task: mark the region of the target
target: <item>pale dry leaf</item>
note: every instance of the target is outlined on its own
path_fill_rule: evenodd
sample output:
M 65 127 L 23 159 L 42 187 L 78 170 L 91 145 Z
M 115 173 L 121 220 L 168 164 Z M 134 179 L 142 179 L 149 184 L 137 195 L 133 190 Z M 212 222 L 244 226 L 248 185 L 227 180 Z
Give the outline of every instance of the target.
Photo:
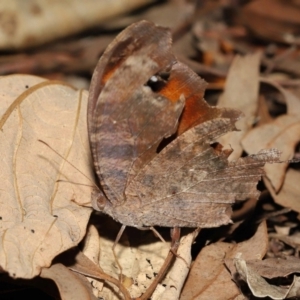
M 84 239 L 83 243 L 84 247 L 83 246 L 82 252 L 92 261 L 96 264 L 98 264 L 99 260 L 100 252 L 100 239 L 97 228 L 94 225 L 90 224 L 87 230 L 87 233 Z M 87 277 L 92 286 L 94 295 L 99 298 L 99 293 L 102 291 L 103 287 L 103 281 L 100 281 L 93 278 Z
M 173 28 L 178 24 L 183 22 L 183 18 L 191 15 L 190 9 L 190 5 L 186 2 L 178 1 L 168 1 L 166 2 L 162 1 L 155 4 L 157 5 L 148 6 L 147 9 L 142 10 L 137 14 L 127 14 L 119 16 L 110 20 L 106 21 L 102 26 L 102 23 L 100 27 L 110 31 L 115 31 L 128 26 L 133 23 L 137 22 L 141 20 L 148 20 L 158 25 L 166 27 Z M 188 47 L 188 43 L 184 46 Z
M 259 68 L 261 56 L 260 52 L 254 54 L 250 54 L 244 57 L 237 56 L 232 63 L 227 77 L 224 91 L 218 101 L 218 106 L 236 108 L 244 113 L 244 117 L 236 122 L 236 127 L 241 131 L 237 132 L 230 132 L 219 138 L 218 140 L 221 144 L 226 146 L 229 145 L 235 151 L 230 155 L 229 160 L 235 160 L 239 158 L 242 153 L 243 149 L 240 142 L 245 133 L 252 127 L 254 123 L 258 105 L 259 74 Z
M 240 294 L 239 290 L 232 280 L 230 274 L 224 264 L 225 260 L 228 268 L 232 269 L 232 259 L 239 253 L 243 258 L 252 259 L 261 259 L 265 254 L 267 250 L 268 244 L 267 228 L 264 221 L 258 228 L 254 236 L 248 240 L 235 245 L 233 244 L 220 242 L 204 247 L 193 264 L 188 278 L 183 290 L 180 300 L 205 299 L 223 300 L 228 299 L 232 299 Z
M 100 239 L 97 228 L 93 225 L 92 224 L 88 227 L 86 235 L 84 239 L 83 244 L 84 245 L 82 251 L 90 260 L 97 264 L 99 262 L 100 250 Z
M 300 172 L 296 170 L 292 169 L 288 169 L 285 175 L 284 181 L 282 186 L 279 192 L 277 193 L 274 191 L 273 187 L 268 179 L 265 179 L 264 182 L 267 188 L 270 192 L 275 202 L 285 207 L 291 208 L 291 209 L 300 213 L 300 201 L 299 203 L 300 187 L 299 183 L 300 181 Z
M 268 123 L 254 128 L 246 134 L 242 140 L 243 148 L 248 152 L 257 151 L 268 148 L 275 148 L 282 152 L 281 157 L 281 161 L 290 160 L 293 156 L 295 147 L 300 140 L 300 99 L 298 98 L 290 92 L 284 89 L 277 84 L 269 80 L 264 79 L 263 82 L 271 84 L 279 90 L 285 98 L 287 105 L 287 114 L 280 116 Z M 266 175 L 270 182 L 270 187 L 272 187 L 274 193 L 276 193 L 280 190 L 285 178 L 286 169 L 288 165 L 287 163 L 283 163 L 279 164 L 266 164 L 264 168 Z
M 63 265 L 59 263 L 53 265 L 49 268 L 43 268 L 41 273 L 41 277 L 53 280 L 57 286 L 62 300 L 66 300 L 70 299 L 75 300 L 83 300 L 81 299 L 90 300 L 94 300 L 98 299 L 91 292 L 90 284 L 89 283 L 84 276 L 73 272 Z
M 247 266 L 249 267 L 250 266 L 252 270 L 259 274 L 261 276 L 266 278 L 285 277 L 293 273 L 300 273 L 300 259 L 295 257 L 289 256 L 285 259 L 281 258 L 269 258 L 262 260 L 247 260 Z
M 84 173 L 89 177 L 93 179 L 86 126 L 86 112 L 87 92 L 82 93 L 65 84 L 52 81 L 45 81 L 33 76 L 17 75 L 0 78 L 1 96 L 2 114 L 1 121 L 0 144 L 1 162 L 2 168 L 0 184 L 0 209 L 1 213 L 0 224 L 1 239 L 0 244 L 0 266 L 13 277 L 26 278 L 31 278 L 39 274 L 42 267 L 49 267 L 53 258 L 60 253 L 78 244 L 84 236 L 91 209 L 78 205 L 90 202 L 91 187 L 69 183 L 76 181 L 90 186 L 90 182 L 64 160 L 72 162 Z M 45 145 L 39 142 L 38 138 L 44 140 L 63 155 L 63 159 Z M 19 95 L 11 93 L 16 87 Z M 70 182 L 56 182 L 60 179 Z
M 287 298 L 290 298 L 295 299 L 299 298 L 300 294 L 300 277 L 298 277 L 294 276 L 294 278 L 292 286 L 290 288 Z
M 3 116 L 1 120 L 1 125 L 5 120 L 6 115 L 9 115 L 10 111 L 14 109 L 16 105 L 14 101 L 18 97 L 22 94 L 26 96 L 26 91 L 33 86 L 40 83 L 48 81 L 44 78 L 28 75 L 11 75 L 7 76 L 1 77 L 1 99 L 0 112 L 0 116 Z
M 260 78 L 261 83 L 262 82 L 270 85 L 277 89 L 282 95 L 287 105 L 287 114 L 297 114 L 298 111 L 299 113 L 300 108 L 300 104 L 299 99 L 295 94 L 284 88 L 279 84 L 275 81 L 271 79 L 265 78 Z
M 1 1 L 0 8 L 1 19 L 0 24 L 0 49 L 4 49 L 30 47 L 48 42 L 55 39 L 64 37 L 73 34 L 100 24 L 110 18 L 125 13 L 155 1 L 152 0 L 113 0 L 109 1 L 103 0 L 88 0 L 84 1 L 76 0 L 69 1 L 69 0 L 54 1 L 42 0 L 31 0 L 27 1 L 19 0 L 11 0 L 9 1 Z
M 274 230 L 275 228 L 276 233 L 287 236 L 289 235 L 291 227 L 287 226 L 282 226 L 274 225 Z
M 174 300 L 179 299 L 180 294 L 184 283 L 187 277 L 192 258 L 191 255 L 191 248 L 192 244 L 199 232 L 199 230 L 197 230 L 181 238 L 179 247 L 177 253 L 178 257 L 171 268 L 166 277 L 156 289 L 152 296 L 152 300 L 165 300 L 163 299 Z
M 259 126 L 250 131 L 244 138 L 242 142 L 243 146 L 247 152 L 265 148 L 270 148 L 274 147 L 278 149 L 282 152 L 281 157 L 282 161 L 288 160 L 293 158 L 295 147 L 300 140 L 300 114 L 296 115 L 283 115 L 275 119 L 273 122 Z M 278 192 L 282 186 L 285 178 L 286 170 L 288 163 L 283 163 L 279 164 L 268 164 L 264 167 L 266 175 L 270 182 L 275 193 Z
M 247 300 L 249 299 L 245 296 L 241 294 L 232 299 L 235 300 Z
M 254 296 L 262 298 L 263 297 L 269 297 L 272 299 L 278 300 L 285 299 L 289 292 L 289 287 L 281 287 L 269 284 L 265 279 L 260 276 L 249 266 L 248 267 L 245 260 L 238 258 L 234 260 L 234 262 L 236 269 L 241 278 L 247 283 L 250 289 Z
M 265 124 L 272 121 L 273 119 L 270 114 L 269 111 L 268 106 L 267 104 L 265 95 L 260 94 L 259 96 L 259 100 L 258 109 L 257 118 L 259 121 L 259 125 Z

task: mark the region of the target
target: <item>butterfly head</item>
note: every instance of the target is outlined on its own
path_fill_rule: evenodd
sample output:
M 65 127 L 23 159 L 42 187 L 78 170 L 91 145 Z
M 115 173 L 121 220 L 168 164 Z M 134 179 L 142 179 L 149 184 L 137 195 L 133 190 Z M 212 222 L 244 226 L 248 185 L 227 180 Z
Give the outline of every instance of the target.
M 105 196 L 101 190 L 94 188 L 96 189 L 93 189 L 91 197 L 92 201 L 92 205 L 95 210 L 99 211 L 104 212 L 108 205 L 109 207 L 110 205 L 110 203 Z

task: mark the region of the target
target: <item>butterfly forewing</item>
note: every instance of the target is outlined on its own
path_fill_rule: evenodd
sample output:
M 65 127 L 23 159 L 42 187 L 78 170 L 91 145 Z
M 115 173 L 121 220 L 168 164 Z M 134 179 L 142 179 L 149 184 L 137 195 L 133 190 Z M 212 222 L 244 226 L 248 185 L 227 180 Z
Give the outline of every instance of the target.
M 114 42 L 116 45 L 115 49 L 111 44 L 100 60 L 98 70 L 106 69 L 106 73 L 98 72 L 92 80 L 100 82 L 101 89 L 97 93 L 93 90 L 89 104 L 89 130 L 91 147 L 96 171 L 105 194 L 111 203 L 124 202 L 124 191 L 129 179 L 130 172 L 133 177 L 137 170 L 154 156 L 158 145 L 163 138 L 172 135 L 176 130 L 178 121 L 184 105 L 184 98 L 177 99 L 177 101 L 170 101 L 165 97 L 156 93 L 149 86 L 145 85 L 152 76 L 171 67 L 175 60 L 170 50 L 171 44 L 171 38 L 168 30 L 160 27 L 150 26 L 148 22 L 145 31 L 145 24 L 142 22 L 137 25 L 128 28 L 120 34 Z M 131 40 L 131 43 L 125 42 L 126 38 Z M 96 104 L 94 100 L 97 96 Z

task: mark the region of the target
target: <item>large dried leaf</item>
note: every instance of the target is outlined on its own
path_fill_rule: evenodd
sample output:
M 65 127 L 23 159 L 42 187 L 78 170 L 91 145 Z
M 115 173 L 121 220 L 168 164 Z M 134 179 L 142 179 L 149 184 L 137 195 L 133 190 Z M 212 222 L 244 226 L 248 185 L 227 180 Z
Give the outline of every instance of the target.
M 39 45 L 52 40 L 70 35 L 99 24 L 104 21 L 110 18 L 123 13 L 128 12 L 143 5 L 153 2 L 153 0 L 113 0 L 109 1 L 103 0 L 88 0 L 84 1 L 76 0 L 71 1 L 67 0 L 57 1 L 50 1 L 46 0 L 32 1 L 12 0 L 10 1 L 2 1 L 0 8 L 1 19 L 0 26 L 0 49 L 31 47 L 35 45 Z
M 90 157 L 86 127 L 86 104 L 87 94 L 76 91 L 69 86 L 58 82 L 48 81 L 35 77 L 21 75 L 17 76 L 2 77 L 0 81 L 1 93 L 1 116 L 0 149 L 2 164 L 0 187 L 0 209 L 1 213 L 0 224 L 1 239 L 0 244 L 0 266 L 13 277 L 31 278 L 39 274 L 42 267 L 50 266 L 52 259 L 58 254 L 78 244 L 85 234 L 85 229 L 91 210 L 78 205 L 90 201 L 90 187 L 69 183 L 76 181 L 82 183 L 91 183 L 64 160 L 72 162 L 84 173 L 91 178 Z M 60 157 L 37 139 L 42 139 L 63 155 L 64 159 Z M 62 180 L 70 182 L 57 182 L 57 180 Z
M 220 143 L 227 146 L 229 144 L 234 150 L 230 157 L 231 160 L 238 159 L 242 153 L 243 150 L 240 141 L 245 134 L 252 126 L 254 122 L 258 104 L 259 73 L 260 53 L 256 53 L 243 57 L 237 56 L 234 60 L 230 68 L 226 81 L 225 89 L 218 102 L 218 106 L 225 107 L 229 107 L 238 109 L 244 113 L 244 117 L 235 123 L 240 132 L 230 132 L 219 138 Z
M 205 247 L 200 253 L 193 264 L 187 281 L 184 287 L 180 300 L 203 299 L 218 299 L 223 300 L 228 299 L 232 299 L 241 293 L 233 282 L 229 273 L 224 264 L 227 259 L 230 266 L 231 260 L 239 253 L 244 259 L 260 259 L 266 254 L 268 242 L 266 224 L 262 223 L 259 227 L 255 235 L 250 239 L 235 245 L 227 243 L 219 242 Z

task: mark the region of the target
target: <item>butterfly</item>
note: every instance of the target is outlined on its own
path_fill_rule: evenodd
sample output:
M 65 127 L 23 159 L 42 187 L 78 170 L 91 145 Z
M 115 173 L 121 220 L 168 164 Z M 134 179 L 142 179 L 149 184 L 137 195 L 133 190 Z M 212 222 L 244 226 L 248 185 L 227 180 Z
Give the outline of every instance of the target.
M 251 155 L 232 162 L 228 161 L 229 151 L 223 151 L 221 146 L 214 147 L 217 138 L 229 131 L 236 130 L 235 123 L 241 116 L 240 111 L 209 106 L 203 98 L 206 83 L 183 63 L 178 62 L 172 51 L 171 34 L 169 30 L 147 21 L 141 21 L 128 27 L 115 38 L 102 55 L 93 74 L 89 92 L 88 109 L 88 125 L 90 144 L 95 169 L 100 185 L 100 191 L 95 189 L 92 195 L 92 203 L 94 208 L 107 214 L 125 226 L 141 228 L 154 226 L 177 227 L 215 227 L 230 223 L 231 206 L 235 201 L 250 198 L 258 198 L 257 183 L 263 174 L 264 163 L 278 161 L 280 153 L 275 150 L 264 150 L 255 155 Z

